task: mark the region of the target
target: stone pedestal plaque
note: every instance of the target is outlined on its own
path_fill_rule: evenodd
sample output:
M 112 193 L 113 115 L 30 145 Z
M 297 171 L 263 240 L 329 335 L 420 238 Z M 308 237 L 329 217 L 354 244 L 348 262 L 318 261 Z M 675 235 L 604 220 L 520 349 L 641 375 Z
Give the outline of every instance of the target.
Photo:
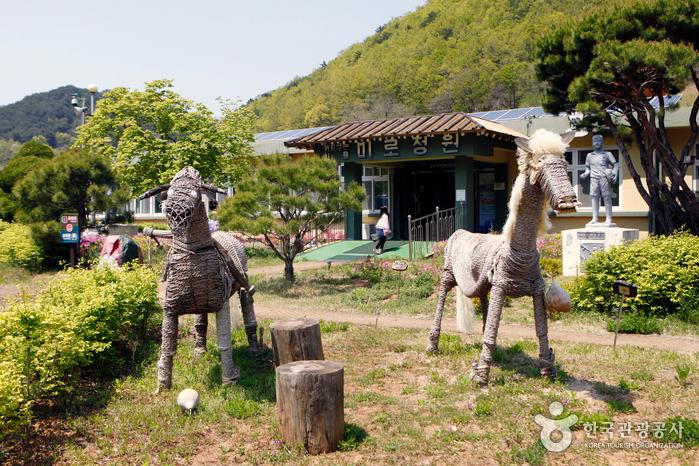
M 601 250 L 606 250 L 616 245 L 622 244 L 626 242 L 639 239 L 639 230 L 616 227 L 586 227 L 586 228 L 566 230 L 562 231 L 563 257 L 563 276 L 574 276 L 582 273 L 582 265 L 586 259 L 588 259 L 594 251 Z

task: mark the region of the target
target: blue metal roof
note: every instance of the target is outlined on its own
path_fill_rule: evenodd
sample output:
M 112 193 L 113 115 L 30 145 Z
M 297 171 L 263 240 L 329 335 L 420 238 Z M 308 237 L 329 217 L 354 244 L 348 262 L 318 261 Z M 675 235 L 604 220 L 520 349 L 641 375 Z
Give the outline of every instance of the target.
M 255 134 L 255 140 L 258 141 L 273 141 L 271 140 L 283 141 L 297 138 L 330 128 L 331 127 L 313 127 L 315 128 L 310 128 L 287 130 L 259 133 Z
M 665 96 L 664 101 L 664 107 L 671 107 L 679 103 L 682 98 L 682 94 L 675 95 Z M 649 102 L 655 108 L 659 108 L 659 101 L 657 97 L 653 97 Z

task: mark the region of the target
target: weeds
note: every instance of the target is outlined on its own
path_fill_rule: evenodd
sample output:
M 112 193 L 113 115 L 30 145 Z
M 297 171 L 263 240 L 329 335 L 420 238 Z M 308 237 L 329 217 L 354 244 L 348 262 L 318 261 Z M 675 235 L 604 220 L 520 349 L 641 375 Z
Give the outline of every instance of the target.
M 357 449 L 369 436 L 366 430 L 356 424 L 346 423 L 345 425 L 343 439 L 339 443 L 337 448 L 341 451 L 349 451 Z
M 674 379 L 679 383 L 682 388 L 686 388 L 690 384 L 689 379 L 691 372 L 691 367 L 687 364 L 680 364 L 675 367 L 676 374 Z
M 544 459 L 546 452 L 546 450 L 539 440 L 537 442 L 524 449 L 513 449 L 511 453 L 512 461 L 516 463 L 525 463 L 533 466 L 543 464 Z
M 493 411 L 492 404 L 486 398 L 479 397 L 476 402 L 474 412 L 477 417 L 486 417 L 491 415 Z

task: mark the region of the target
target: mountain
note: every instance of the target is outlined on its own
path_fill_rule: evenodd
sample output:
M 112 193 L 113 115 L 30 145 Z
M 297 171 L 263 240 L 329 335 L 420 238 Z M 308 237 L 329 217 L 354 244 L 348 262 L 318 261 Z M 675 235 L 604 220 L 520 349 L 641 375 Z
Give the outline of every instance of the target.
M 0 139 L 12 140 L 20 142 L 25 142 L 39 135 L 45 137 L 49 145 L 56 147 L 66 144 L 79 122 L 79 118 L 75 113 L 70 103 L 72 94 L 76 93 L 81 97 L 89 98 L 89 91 L 71 85 L 67 85 L 45 92 L 36 93 L 28 96 L 17 102 L 0 107 Z
M 541 89 L 535 78 L 533 52 L 536 39 L 554 26 L 578 17 L 599 6 L 629 1 L 621 0 L 491 0 L 429 0 L 425 5 L 376 29 L 375 34 L 343 51 L 331 62 L 322 64 L 308 76 L 296 78 L 284 86 L 255 98 L 246 104 L 258 115 L 257 130 L 266 131 L 327 125 L 357 119 L 382 118 L 452 111 L 480 111 L 540 104 Z

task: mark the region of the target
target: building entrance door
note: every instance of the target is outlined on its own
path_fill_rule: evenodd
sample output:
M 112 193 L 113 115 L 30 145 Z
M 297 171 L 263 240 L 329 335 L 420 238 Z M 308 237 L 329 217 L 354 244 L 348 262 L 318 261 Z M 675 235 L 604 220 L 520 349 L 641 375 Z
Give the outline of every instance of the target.
M 409 162 L 398 168 L 394 168 L 393 182 L 394 202 L 392 203 L 394 211 L 394 240 L 397 233 L 401 239 L 408 239 L 408 214 L 413 219 L 434 213 L 437 206 L 441 210 L 454 207 L 455 203 L 454 191 L 455 187 L 455 179 L 454 164 L 452 160 L 427 161 Z
M 446 162 L 434 162 L 414 167 L 410 172 L 410 182 L 411 186 L 408 213 L 414 218 L 416 218 L 433 213 L 438 206 L 440 210 L 454 207 L 455 203 L 454 190 L 454 182 L 455 178 L 453 162 Z
M 507 166 L 504 164 L 494 164 L 479 162 L 475 164 L 474 178 L 475 198 L 474 220 L 475 230 L 481 233 L 487 233 L 491 231 L 500 231 L 504 225 L 507 214 Z

